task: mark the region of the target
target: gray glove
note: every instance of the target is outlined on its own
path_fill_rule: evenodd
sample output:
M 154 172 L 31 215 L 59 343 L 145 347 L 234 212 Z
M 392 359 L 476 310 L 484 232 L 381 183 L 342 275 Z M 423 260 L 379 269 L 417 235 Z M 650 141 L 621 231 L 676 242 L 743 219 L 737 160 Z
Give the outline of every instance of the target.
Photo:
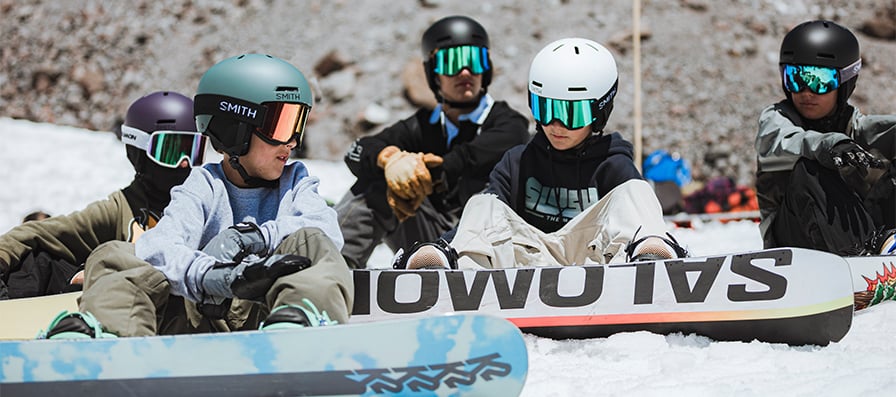
M 311 260 L 307 257 L 296 255 L 278 255 L 271 256 L 265 260 L 260 260 L 252 263 L 244 262 L 238 264 L 232 263 L 217 263 L 203 275 L 201 283 L 204 293 L 204 301 L 236 297 L 248 300 L 263 301 L 266 294 L 276 280 L 280 277 L 300 271 L 311 266 Z
M 244 259 L 252 253 L 261 257 L 265 257 L 267 253 L 267 246 L 262 233 L 258 226 L 253 223 L 244 223 L 240 222 L 222 231 L 208 242 L 202 251 L 209 255 L 214 257 L 221 262 L 238 264 Z

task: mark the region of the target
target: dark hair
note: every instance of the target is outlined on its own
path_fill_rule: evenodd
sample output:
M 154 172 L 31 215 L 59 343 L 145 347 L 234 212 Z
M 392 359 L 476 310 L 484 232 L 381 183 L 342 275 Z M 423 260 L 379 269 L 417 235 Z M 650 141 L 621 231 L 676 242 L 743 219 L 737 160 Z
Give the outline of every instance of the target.
M 36 221 L 46 219 L 51 217 L 51 215 L 43 211 L 39 210 L 27 214 L 23 219 L 21 223 L 25 223 L 31 221 Z

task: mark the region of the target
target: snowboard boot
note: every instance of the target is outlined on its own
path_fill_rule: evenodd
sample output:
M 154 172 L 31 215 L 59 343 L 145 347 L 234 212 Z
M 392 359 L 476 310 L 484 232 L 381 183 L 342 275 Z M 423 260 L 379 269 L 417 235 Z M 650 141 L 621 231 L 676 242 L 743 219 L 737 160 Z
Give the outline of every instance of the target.
M 116 338 L 117 336 L 110 333 L 104 332 L 100 323 L 93 315 L 88 312 L 81 313 L 79 312 L 70 313 L 63 311 L 55 317 L 50 324 L 47 331 L 40 331 L 36 339 L 79 339 L 102 338 Z
M 662 236 L 652 235 L 646 236 L 636 240 L 633 238 L 625 248 L 627 262 L 638 262 L 664 260 L 687 257 L 689 252 L 677 242 L 672 235 L 667 233 L 668 239 Z
M 443 238 L 435 242 L 426 242 L 417 244 L 405 255 L 400 252 L 394 261 L 393 268 L 398 269 L 416 270 L 421 269 L 437 270 L 446 269 L 457 269 L 457 262 L 458 256 L 456 251 Z
M 308 298 L 302 300 L 304 305 L 283 305 L 275 307 L 258 328 L 263 331 L 285 329 L 291 329 L 332 325 L 338 324 L 338 322 L 330 319 L 326 311 L 319 311 L 316 307 Z

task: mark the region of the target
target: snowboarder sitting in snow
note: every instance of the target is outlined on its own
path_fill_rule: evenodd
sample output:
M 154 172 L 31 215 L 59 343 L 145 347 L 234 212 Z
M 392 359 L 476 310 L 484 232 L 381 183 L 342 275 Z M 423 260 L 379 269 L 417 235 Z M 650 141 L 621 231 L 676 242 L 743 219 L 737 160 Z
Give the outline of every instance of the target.
M 248 54 L 226 59 L 211 67 L 201 78 L 195 98 L 195 117 L 198 130 L 209 138 L 214 148 L 225 156 L 221 163 L 196 168 L 182 185 L 172 190 L 172 200 L 158 224 L 135 243 L 106 243 L 95 250 L 86 263 L 86 287 L 79 306 L 83 314 L 61 315 L 53 323 L 46 337 L 123 336 L 244 330 L 327 325 L 347 321 L 353 298 L 353 285 L 349 268 L 338 251 L 344 241 L 336 222 L 336 213 L 317 192 L 319 179 L 310 175 L 302 162 L 287 163 L 293 148 L 301 143 L 307 117 L 312 105 L 312 92 L 303 74 L 291 64 L 269 55 Z
M 32 297 L 80 290 L 83 279 L 82 265 L 93 250 L 106 241 L 134 241 L 155 224 L 170 200 L 170 188 L 183 183 L 189 174 L 191 167 L 203 164 L 205 137 L 196 132 L 192 100 L 178 93 L 169 91 L 151 93 L 136 100 L 128 108 L 122 129 L 126 131 L 122 138 L 128 158 L 136 173 L 130 185 L 109 195 L 107 199 L 92 203 L 82 210 L 38 221 L 24 222 L 0 237 L 0 291 L 5 280 L 8 284 L 10 298 Z
M 759 129 L 755 144 L 758 156 L 757 191 L 762 221 L 760 227 L 766 248 L 789 246 L 816 249 L 842 255 L 893 253 L 894 246 L 891 229 L 896 226 L 895 172 L 892 161 L 896 155 L 896 116 L 866 116 L 847 102 L 855 88 L 861 63 L 858 39 L 847 29 L 831 21 L 817 20 L 803 23 L 788 32 L 781 43 L 779 63 L 783 89 L 786 99 L 764 109 L 759 117 Z
M 414 115 L 387 128 L 378 134 L 358 139 L 345 156 L 346 165 L 359 180 L 336 206 L 346 243 L 342 253 L 351 267 L 364 268 L 375 247 L 383 241 L 393 250 L 408 249 L 417 240 L 432 240 L 456 226 L 465 202 L 474 194 L 481 192 L 488 182 L 488 174 L 507 149 L 528 141 L 527 119 L 502 101 L 495 101 L 486 91 L 492 77 L 493 68 L 489 55 L 489 39 L 485 29 L 477 22 L 465 16 L 450 16 L 437 21 L 424 32 L 422 39 L 423 65 L 429 86 L 439 103 L 432 109 L 419 109 Z
M 529 72 L 529 105 L 536 123 L 536 134 L 528 144 L 518 146 L 507 152 L 491 173 L 487 192 L 471 198 L 465 208 L 456 233 L 449 245 L 443 241 L 420 244 L 405 255 L 399 255 L 395 263 L 397 268 L 498 268 L 520 266 L 538 266 L 656 260 L 683 257 L 688 254 L 672 239 L 664 237 L 665 225 L 660 205 L 650 185 L 642 178 L 633 161 L 632 145 L 619 134 L 603 132 L 612 108 L 618 85 L 617 66 L 609 50 L 594 41 L 578 38 L 567 38 L 549 44 L 534 57 Z

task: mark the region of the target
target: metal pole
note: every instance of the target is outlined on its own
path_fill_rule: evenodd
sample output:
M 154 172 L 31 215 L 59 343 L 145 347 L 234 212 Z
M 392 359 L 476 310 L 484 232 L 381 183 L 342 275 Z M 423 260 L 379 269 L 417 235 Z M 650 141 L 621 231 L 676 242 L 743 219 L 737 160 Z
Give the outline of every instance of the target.
M 633 0 L 633 70 L 634 94 L 633 98 L 634 114 L 634 154 L 635 164 L 638 170 L 642 172 L 642 126 L 641 89 L 640 50 L 640 39 L 641 35 L 640 28 L 640 16 L 641 10 L 640 0 Z

